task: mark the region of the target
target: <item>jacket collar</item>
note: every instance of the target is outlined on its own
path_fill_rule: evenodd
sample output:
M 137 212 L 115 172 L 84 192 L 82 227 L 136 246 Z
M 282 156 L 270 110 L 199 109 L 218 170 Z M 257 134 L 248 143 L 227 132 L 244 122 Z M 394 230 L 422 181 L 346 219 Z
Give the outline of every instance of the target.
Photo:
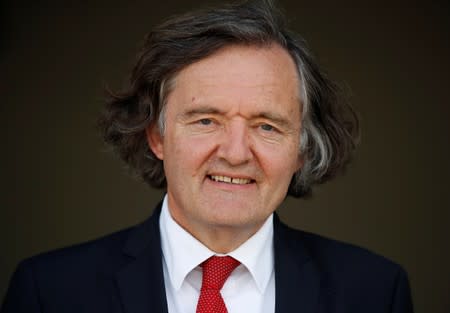
M 320 273 L 317 266 L 303 242 L 303 233 L 292 229 L 281 222 L 278 215 L 274 214 L 274 238 L 275 260 L 275 313 L 282 313 L 299 312 L 310 313 L 317 312 L 317 307 L 319 298 L 320 280 Z
M 123 306 L 126 313 L 143 313 L 156 312 L 167 313 L 167 306 L 164 282 L 161 246 L 159 228 L 159 217 L 161 208 L 161 204 L 159 204 L 150 218 L 132 230 L 122 252 L 130 258 L 130 262 L 121 269 L 116 275 L 116 281 L 118 285 Z

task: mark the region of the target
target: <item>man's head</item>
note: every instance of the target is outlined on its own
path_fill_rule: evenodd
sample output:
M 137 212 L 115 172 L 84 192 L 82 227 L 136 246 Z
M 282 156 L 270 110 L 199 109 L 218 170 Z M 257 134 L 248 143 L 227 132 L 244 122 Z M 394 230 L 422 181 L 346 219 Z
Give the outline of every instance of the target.
M 164 138 L 167 104 L 170 94 L 177 88 L 177 80 L 181 73 L 191 65 L 220 53 L 231 47 L 241 46 L 258 51 L 267 51 L 274 47 L 281 48 L 290 57 L 297 74 L 298 89 L 292 97 L 298 97 L 299 121 L 299 138 L 295 156 L 301 161 L 301 165 L 290 178 L 291 173 L 286 173 L 290 180 L 288 194 L 297 198 L 310 193 L 312 185 L 323 182 L 333 177 L 347 163 L 354 148 L 358 130 L 358 121 L 351 107 L 340 98 L 338 88 L 323 74 L 314 60 L 304 41 L 287 30 L 284 25 L 282 17 L 269 1 L 250 1 L 242 4 L 195 12 L 173 18 L 159 26 L 149 33 L 132 73 L 129 86 L 122 92 L 112 97 L 100 121 L 100 127 L 106 141 L 113 146 L 121 157 L 149 184 L 156 187 L 166 187 L 166 179 L 163 162 L 149 147 L 146 130 L 152 127 L 157 129 Z
M 301 124 L 299 80 L 294 61 L 286 51 L 277 44 L 262 47 L 242 45 L 233 45 L 225 47 L 211 55 L 186 67 L 177 74 L 165 106 L 165 126 L 163 135 L 155 124 L 146 129 L 149 146 L 158 159 L 163 160 L 167 186 L 168 203 L 172 217 L 183 227 L 205 244 L 226 251 L 226 247 L 217 247 L 217 239 L 206 235 L 211 230 L 225 229 L 246 238 L 257 231 L 272 212 L 278 207 L 285 197 L 292 177 L 302 164 L 301 156 L 298 152 Z

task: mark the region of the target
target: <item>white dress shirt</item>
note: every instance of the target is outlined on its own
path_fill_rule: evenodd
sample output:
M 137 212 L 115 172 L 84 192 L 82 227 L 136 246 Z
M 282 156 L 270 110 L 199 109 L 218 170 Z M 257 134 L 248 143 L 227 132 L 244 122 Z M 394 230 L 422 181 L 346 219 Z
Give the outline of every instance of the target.
M 223 286 L 221 293 L 229 313 L 275 313 L 275 289 L 274 266 L 273 237 L 273 216 L 272 214 L 255 234 L 235 250 L 227 254 L 241 263 L 232 273 Z M 202 271 L 199 265 L 213 255 L 221 255 L 210 250 L 175 222 L 170 214 L 166 195 L 164 199 L 159 223 L 160 227 L 163 258 L 164 281 L 169 313 L 195 313 L 201 287 L 202 277 Z

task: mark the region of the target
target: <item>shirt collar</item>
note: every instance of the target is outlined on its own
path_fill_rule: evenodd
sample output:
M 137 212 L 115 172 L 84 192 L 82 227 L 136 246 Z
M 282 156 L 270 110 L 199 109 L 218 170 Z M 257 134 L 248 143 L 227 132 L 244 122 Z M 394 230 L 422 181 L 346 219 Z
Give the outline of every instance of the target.
M 273 214 L 271 214 L 259 230 L 245 242 L 235 250 L 228 254 L 240 262 L 245 266 L 252 276 L 260 292 L 264 292 L 274 268 L 273 235 Z
M 162 250 L 171 283 L 176 290 L 180 289 L 183 282 L 187 275 L 204 261 L 210 257 L 217 254 L 209 249 L 174 221 L 169 211 L 167 197 L 166 195 L 163 202 L 160 218 L 160 226 Z M 273 214 L 271 214 L 260 229 L 250 238 L 235 250 L 227 254 L 240 262 L 250 273 L 261 293 L 265 291 L 274 267 L 273 236 Z

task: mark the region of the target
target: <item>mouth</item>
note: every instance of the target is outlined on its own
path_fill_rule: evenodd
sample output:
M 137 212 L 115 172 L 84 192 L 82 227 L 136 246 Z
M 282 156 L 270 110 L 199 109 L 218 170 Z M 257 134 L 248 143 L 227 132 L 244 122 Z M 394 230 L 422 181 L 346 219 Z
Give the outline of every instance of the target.
M 245 178 L 234 177 L 218 175 L 208 175 L 208 178 L 214 181 L 224 183 L 239 185 L 245 185 L 250 184 L 255 182 L 253 179 Z

